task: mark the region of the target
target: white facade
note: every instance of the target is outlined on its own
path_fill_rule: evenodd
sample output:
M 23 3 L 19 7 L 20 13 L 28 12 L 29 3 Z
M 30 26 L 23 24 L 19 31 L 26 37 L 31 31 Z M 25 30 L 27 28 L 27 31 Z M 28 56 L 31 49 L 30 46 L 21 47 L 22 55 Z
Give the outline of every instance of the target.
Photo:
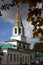
M 20 26 L 21 27 L 15 26 L 14 26 L 12 30 L 12 36 L 10 37 L 11 41 L 13 38 L 13 40 L 17 40 L 21 41 L 26 42 L 26 37 L 24 35 L 24 28 Z M 19 27 L 21 31 L 20 35 L 19 33 Z M 17 33 L 15 33 L 15 32 L 15 27 L 17 31 Z
M 7 49 L 3 49 L 3 52 L 4 54 L 1 61 L 1 65 L 7 65 L 7 52 L 8 54 Z
M 20 35 L 19 33 L 18 27 L 19 28 L 18 26 L 14 26 L 12 30 L 12 34 L 13 32 L 12 36 L 18 36 L 19 35 L 23 36 L 23 27 L 20 26 L 21 31 Z M 17 29 L 17 33 L 15 35 L 15 27 Z
M 19 35 L 15 36 L 13 36 L 12 35 L 11 40 L 14 39 L 12 40 L 17 40 L 21 41 L 26 42 L 26 37 Z
M 19 51 L 15 51 L 11 49 L 8 49 L 8 50 L 3 50 L 4 53 L 4 55 L 1 62 L 2 65 L 19 65 L 20 64 L 20 62 L 23 64 L 27 63 L 28 65 L 30 65 L 30 54 L 27 53 L 23 53 Z M 15 55 L 15 61 L 14 61 L 14 55 Z M 20 61 L 20 58 L 23 59 Z M 12 57 L 9 56 L 12 55 Z M 17 58 L 17 55 L 18 55 L 18 58 Z M 23 57 L 25 57 L 23 58 Z M 17 60 L 18 59 L 18 60 Z
M 10 42 L 12 41 L 8 42 L 5 44 L 10 44 L 17 45 L 17 41 L 12 42 L 14 41 Z

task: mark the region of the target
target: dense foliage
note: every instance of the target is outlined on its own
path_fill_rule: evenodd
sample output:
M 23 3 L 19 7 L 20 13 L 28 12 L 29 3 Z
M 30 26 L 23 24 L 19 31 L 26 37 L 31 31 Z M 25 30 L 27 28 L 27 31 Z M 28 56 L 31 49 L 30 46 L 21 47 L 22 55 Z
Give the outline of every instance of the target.
M 43 53 L 43 42 L 38 42 L 40 43 L 35 43 L 33 49 L 35 52 L 39 52 Z

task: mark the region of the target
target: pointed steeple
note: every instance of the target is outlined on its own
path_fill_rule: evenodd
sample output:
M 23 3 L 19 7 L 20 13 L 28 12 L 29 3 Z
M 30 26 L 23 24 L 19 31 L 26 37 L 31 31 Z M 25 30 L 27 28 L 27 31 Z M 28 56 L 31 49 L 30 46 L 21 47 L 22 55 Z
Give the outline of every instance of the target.
M 19 12 L 19 8 L 17 6 L 16 18 L 15 19 L 14 26 L 21 27 L 19 26 L 23 27 L 22 20 Z
M 21 17 L 19 11 L 18 7 L 17 9 L 16 16 L 13 29 L 12 30 L 12 35 L 11 39 L 17 40 L 25 42 L 26 41 L 26 37 L 24 35 L 24 29 Z

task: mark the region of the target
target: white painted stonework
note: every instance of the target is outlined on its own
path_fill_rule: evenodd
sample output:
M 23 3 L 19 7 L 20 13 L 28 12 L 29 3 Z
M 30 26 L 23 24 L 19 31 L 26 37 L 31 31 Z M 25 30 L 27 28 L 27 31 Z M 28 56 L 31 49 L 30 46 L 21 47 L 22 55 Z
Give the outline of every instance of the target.
M 7 65 L 7 52 L 8 54 L 7 49 L 5 49 L 3 50 L 4 56 L 2 58 L 1 64 L 3 65 Z
M 15 42 L 7 42 L 7 44 L 10 44 L 17 45 L 17 41 L 13 41 Z
M 26 37 L 24 37 L 20 35 L 16 36 L 13 36 L 9 39 L 13 40 L 11 39 L 15 40 L 18 40 L 24 42 L 26 42 Z
M 23 28 L 24 27 L 20 27 L 21 28 L 21 34 L 19 34 L 19 30 L 18 29 L 19 27 L 15 26 L 14 26 L 12 30 L 12 36 L 16 36 L 19 35 L 23 36 L 23 31 L 24 33 Z M 15 35 L 15 27 L 17 30 L 17 32 Z
M 18 34 L 18 27 L 16 25 L 14 28 L 13 26 L 12 32 L 12 36 L 17 36 Z M 17 33 L 15 35 L 15 28 L 17 28 Z

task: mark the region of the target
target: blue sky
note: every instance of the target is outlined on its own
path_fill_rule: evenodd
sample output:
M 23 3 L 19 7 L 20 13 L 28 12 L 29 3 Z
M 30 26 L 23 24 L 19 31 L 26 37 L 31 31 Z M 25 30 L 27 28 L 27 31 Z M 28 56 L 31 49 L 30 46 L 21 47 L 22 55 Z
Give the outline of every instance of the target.
M 8 40 L 12 33 L 11 30 L 12 32 L 12 27 L 13 23 L 12 25 L 8 20 L 7 22 L 4 18 L 0 17 L 0 42 L 3 41 Z
M 0 18 L 0 43 L 4 41 L 9 40 L 11 35 L 12 35 L 12 31 L 14 20 L 15 22 L 16 9 L 17 9 L 15 5 L 14 7 L 13 7 L 8 10 L 4 11 L 5 10 L 1 11 L 3 16 L 1 17 Z M 27 38 L 27 42 L 31 44 L 32 47 L 37 40 L 38 42 L 38 38 L 34 38 L 33 40 L 32 35 L 33 26 L 32 26 L 30 22 L 29 24 L 26 20 L 28 12 L 28 5 L 26 4 L 21 5 L 21 3 L 19 7 L 19 8 L 22 20 L 24 27 L 25 31 L 24 32 L 26 33 L 24 33 Z M 40 5 L 40 7 L 41 7 L 41 6 Z M 42 16 L 43 16 L 43 15 L 42 14 Z

